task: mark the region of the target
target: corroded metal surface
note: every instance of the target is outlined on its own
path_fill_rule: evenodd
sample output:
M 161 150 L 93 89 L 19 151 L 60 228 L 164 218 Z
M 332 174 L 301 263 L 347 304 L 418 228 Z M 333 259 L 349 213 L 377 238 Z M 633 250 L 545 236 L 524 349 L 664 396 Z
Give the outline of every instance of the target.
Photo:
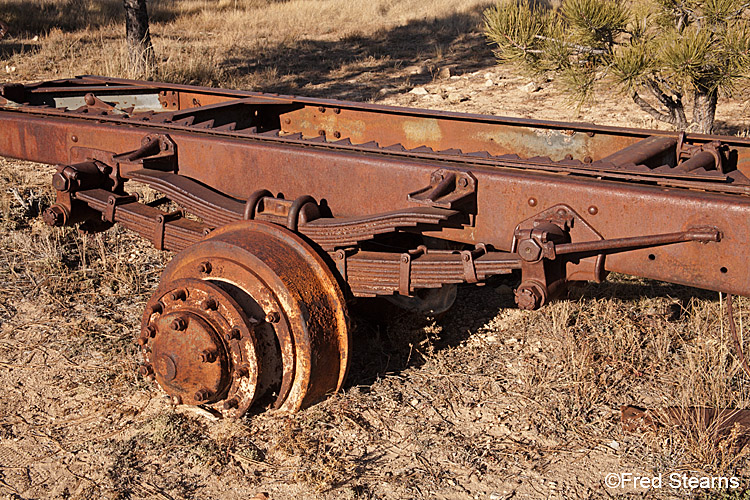
M 216 230 L 207 238 L 176 255 L 163 273 L 161 285 L 147 305 L 141 332 L 147 361 L 154 366 L 157 381 L 170 394 L 189 404 L 221 404 L 221 410 L 233 415 L 245 413 L 256 396 L 273 395 L 273 406 L 284 411 L 296 411 L 318 401 L 341 387 L 348 367 L 348 329 L 344 298 L 333 274 L 315 250 L 293 233 L 270 223 L 240 220 Z
M 398 296 L 401 306 L 445 310 L 455 296 L 455 285 L 482 283 L 493 276 L 520 270 L 521 283 L 515 293 L 519 308 L 535 309 L 556 298 L 572 280 L 602 281 L 612 271 L 750 296 L 746 251 L 750 244 L 750 139 L 472 115 L 97 77 L 83 77 L 36 84 L 0 86 L 0 154 L 59 165 L 52 182 L 58 202 L 44 211 L 44 221 L 54 226 L 79 224 L 84 231 L 100 231 L 119 223 L 149 239 L 157 248 L 178 251 L 148 307 L 139 339 L 144 351 L 143 375 L 156 380 L 177 401 L 212 405 L 227 414 L 240 414 L 265 397 L 274 407 L 294 412 L 342 386 L 348 359 L 345 297 Z M 149 185 L 181 208 L 170 212 L 142 203 L 128 189 L 133 180 Z

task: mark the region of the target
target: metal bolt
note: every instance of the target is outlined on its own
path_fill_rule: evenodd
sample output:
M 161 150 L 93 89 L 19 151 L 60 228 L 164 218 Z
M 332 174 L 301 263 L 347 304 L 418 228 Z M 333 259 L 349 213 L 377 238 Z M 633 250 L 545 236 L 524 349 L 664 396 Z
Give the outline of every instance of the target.
M 96 100 L 93 94 L 91 93 L 87 93 L 86 95 L 85 93 L 84 99 L 86 104 L 91 106 L 95 104 Z
M 462 260 L 465 262 L 469 262 L 471 257 L 469 254 L 465 254 L 462 256 Z
M 319 130 L 318 131 L 318 135 L 321 136 L 325 136 L 326 134 L 325 130 L 321 129 Z
M 202 402 L 208 400 L 210 393 L 208 390 L 204 389 L 199 389 L 194 395 L 194 399 L 199 402 Z
M 532 290 L 528 289 L 517 290 L 516 297 L 516 301 L 519 308 L 527 310 L 532 310 L 538 307 L 538 301 L 535 295 Z
M 145 332 L 148 338 L 154 338 L 156 335 L 156 328 L 151 325 L 147 325 L 145 329 Z
M 158 314 L 162 312 L 164 308 L 162 303 L 160 301 L 150 307 L 149 314 Z
M 572 154 L 568 154 L 563 158 L 566 160 L 573 160 L 573 156 Z
M 340 114 L 341 110 L 340 108 L 333 108 L 333 112 L 336 114 Z
M 239 403 L 237 399 L 233 398 L 226 401 L 223 406 L 225 410 L 229 410 L 237 407 Z
M 74 142 L 78 142 L 78 137 L 76 135 L 72 135 L 71 137 L 71 141 Z
M 279 322 L 280 318 L 280 316 L 278 312 L 272 311 L 267 314 L 265 318 L 266 322 L 271 323 L 275 323 Z
M 144 364 L 139 367 L 138 371 L 140 375 L 145 377 L 150 375 L 154 372 L 153 371 L 152 367 L 148 364 Z
M 459 177 L 458 183 L 459 187 L 466 188 L 468 185 L 468 181 L 466 178 L 462 177 L 460 179 Z
M 583 161 L 584 163 L 589 164 L 593 162 L 593 158 L 590 156 L 585 156 L 583 159 Z
M 318 107 L 318 111 L 322 113 L 325 113 L 326 109 L 327 108 L 320 106 L 322 107 Z
M 57 205 L 53 205 L 45 210 L 43 214 L 43 220 L 50 226 L 54 227 L 58 227 L 64 225 L 66 217 L 65 212 L 61 207 Z
M 213 363 L 216 359 L 216 353 L 215 351 L 207 350 L 203 350 L 198 356 L 198 360 L 203 363 Z
M 217 302 L 214 298 L 210 297 L 203 302 L 203 308 L 206 310 L 217 310 L 218 308 L 218 304 Z
M 68 191 L 70 188 L 70 181 L 63 173 L 59 172 L 54 175 L 52 179 L 52 184 L 55 189 L 59 191 Z
M 598 213 L 598 209 L 597 207 L 592 205 L 588 209 L 588 213 L 591 215 L 595 215 Z
M 180 396 L 176 395 L 171 397 L 171 403 L 174 405 L 180 405 L 182 402 L 182 400 Z
M 565 209 L 561 208 L 556 211 L 556 215 L 561 218 L 563 218 L 567 216 L 567 212 Z
M 538 204 L 537 199 L 532 197 L 533 198 L 529 198 L 528 201 L 529 206 L 534 207 Z
M 184 301 L 186 298 L 186 294 L 185 290 L 179 289 L 181 290 L 176 290 L 170 293 L 170 296 L 171 300 L 177 300 Z
M 178 317 L 173 320 L 171 324 L 171 328 L 174 330 L 179 331 L 183 331 L 187 328 L 187 324 L 186 320 L 182 317 Z
M 289 118 L 285 118 L 284 122 L 285 124 L 289 124 L 291 123 L 291 119 Z
M 242 335 L 241 336 L 241 332 L 238 327 L 233 327 L 231 331 L 226 334 L 225 337 L 227 341 L 236 340 L 240 340 Z
M 339 138 L 341 137 L 341 133 L 339 131 L 335 131 L 333 135 L 334 135 L 334 137 L 338 139 Z
M 202 273 L 206 274 L 210 274 L 212 270 L 212 266 L 210 262 L 209 261 L 205 261 L 201 263 L 200 263 L 198 267 L 199 272 Z
M 409 258 L 407 255 L 402 255 L 401 258 L 401 262 L 404 263 L 408 263 L 410 259 Z
M 247 367 L 243 366 L 237 369 L 235 373 L 235 378 L 239 379 L 242 378 L 247 377 L 249 374 L 249 370 Z
M 146 345 L 148 341 L 148 337 L 141 336 L 136 339 L 136 343 L 142 347 Z
M 542 249 L 536 241 L 532 239 L 527 239 L 520 242 L 518 246 L 518 251 L 522 259 L 529 262 L 535 261 L 540 258 L 542 253 Z

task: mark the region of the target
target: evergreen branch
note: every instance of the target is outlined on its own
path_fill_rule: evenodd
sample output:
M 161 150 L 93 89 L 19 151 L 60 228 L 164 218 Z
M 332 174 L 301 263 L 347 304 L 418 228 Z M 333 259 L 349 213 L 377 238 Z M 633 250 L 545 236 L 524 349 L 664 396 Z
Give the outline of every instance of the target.
M 533 54 L 544 54 L 545 52 L 539 49 L 531 49 L 525 46 L 521 45 L 516 42 L 508 35 L 503 33 L 502 36 L 507 39 L 507 40 L 513 47 L 526 53 Z
M 657 120 L 672 124 L 674 124 L 674 120 L 672 116 L 658 111 L 640 96 L 636 90 L 632 94 L 632 98 L 635 103 L 644 111 L 650 115 Z
M 563 44 L 568 47 L 574 48 L 581 52 L 597 55 L 604 55 L 608 53 L 608 51 L 604 49 L 597 49 L 590 47 L 584 46 L 577 44 L 542 35 L 535 35 L 535 38 L 545 41 L 550 41 Z
M 676 96 L 670 96 L 666 94 L 655 80 L 648 78 L 642 83 L 668 111 L 670 119 L 669 123 L 681 128 L 687 124 L 687 120 L 684 111 L 684 107 L 680 95 Z

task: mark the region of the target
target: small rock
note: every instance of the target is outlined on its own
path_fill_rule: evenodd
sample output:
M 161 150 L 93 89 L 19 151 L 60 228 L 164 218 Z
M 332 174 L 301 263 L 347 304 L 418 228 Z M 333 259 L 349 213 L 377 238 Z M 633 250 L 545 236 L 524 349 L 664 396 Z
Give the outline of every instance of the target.
M 450 67 L 443 67 L 438 71 L 437 76 L 439 78 L 444 79 L 448 79 L 452 76 Z
M 493 80 L 489 79 L 487 79 L 484 83 L 485 86 L 489 87 L 494 85 L 494 84 Z
M 6 73 L 12 73 L 16 71 L 16 66 L 12 66 L 6 65 L 5 68 Z
M 616 451 L 620 449 L 620 443 L 615 440 L 614 440 L 607 444 L 607 446 Z
M 37 35 L 36 35 L 30 40 L 35 42 L 39 40 L 39 36 Z
M 409 93 L 416 95 L 426 95 L 430 93 L 423 87 L 414 87 Z
M 538 91 L 541 90 L 541 86 L 540 86 L 535 82 L 529 82 L 529 83 L 520 87 L 520 89 L 524 91 L 529 93 L 533 93 Z
M 418 399 L 415 398 L 410 401 L 411 405 L 416 406 L 420 403 L 419 402 Z
M 410 66 L 405 68 L 405 70 L 408 74 L 413 75 L 423 75 L 427 73 L 428 72 L 428 68 L 426 66 L 422 65 L 413 65 L 415 66 Z

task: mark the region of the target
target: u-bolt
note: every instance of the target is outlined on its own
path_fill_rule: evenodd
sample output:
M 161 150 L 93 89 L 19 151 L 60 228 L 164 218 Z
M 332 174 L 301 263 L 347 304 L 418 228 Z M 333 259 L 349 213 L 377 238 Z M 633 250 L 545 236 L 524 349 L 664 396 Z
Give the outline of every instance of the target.
M 288 213 L 286 225 L 288 229 L 292 231 L 296 231 L 298 226 L 299 219 L 299 215 L 302 207 L 308 203 L 312 203 L 317 205 L 315 200 L 312 196 L 304 195 L 297 198 L 292 204 L 290 208 Z
M 253 220 L 255 217 L 258 205 L 261 199 L 265 197 L 273 197 L 272 193 L 268 190 L 262 189 L 263 190 L 258 190 L 252 193 L 246 202 L 243 217 L 244 220 Z

